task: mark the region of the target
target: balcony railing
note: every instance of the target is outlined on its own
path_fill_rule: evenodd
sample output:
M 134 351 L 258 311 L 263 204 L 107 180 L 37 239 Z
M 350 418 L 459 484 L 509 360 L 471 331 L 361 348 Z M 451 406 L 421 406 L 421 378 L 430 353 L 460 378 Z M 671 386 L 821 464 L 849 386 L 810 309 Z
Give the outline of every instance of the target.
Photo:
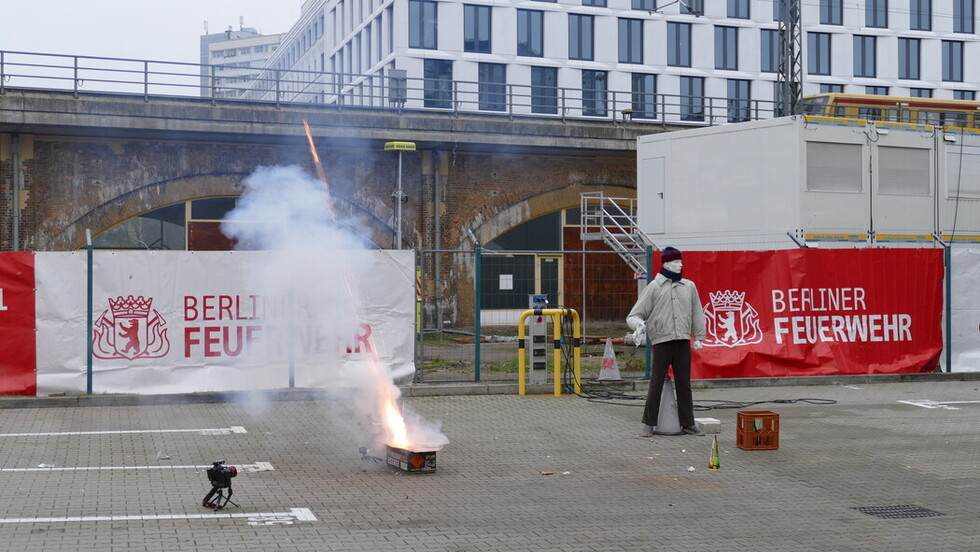
M 484 113 L 513 117 L 522 116 L 705 125 L 773 118 L 775 104 L 770 101 L 649 93 L 607 89 L 592 89 L 406 77 L 401 72 L 366 74 L 249 68 L 233 65 L 204 65 L 191 63 L 7 51 L 0 51 L 0 94 L 11 88 L 69 90 L 77 96 L 81 93 L 106 93 L 140 95 L 147 101 L 154 97 L 199 97 L 213 101 L 247 101 L 280 104 L 293 103 L 352 108 Z

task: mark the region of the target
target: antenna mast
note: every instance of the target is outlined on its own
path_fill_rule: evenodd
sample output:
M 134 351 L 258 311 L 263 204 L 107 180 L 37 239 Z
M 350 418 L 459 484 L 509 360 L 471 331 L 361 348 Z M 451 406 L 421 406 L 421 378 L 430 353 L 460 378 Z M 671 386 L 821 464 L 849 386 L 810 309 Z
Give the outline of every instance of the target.
M 800 0 L 778 0 L 780 7 L 780 14 L 778 31 L 780 42 L 779 70 L 777 76 L 777 89 L 775 111 L 776 117 L 796 114 L 799 112 L 803 80 L 802 73 L 802 38 L 800 8 Z

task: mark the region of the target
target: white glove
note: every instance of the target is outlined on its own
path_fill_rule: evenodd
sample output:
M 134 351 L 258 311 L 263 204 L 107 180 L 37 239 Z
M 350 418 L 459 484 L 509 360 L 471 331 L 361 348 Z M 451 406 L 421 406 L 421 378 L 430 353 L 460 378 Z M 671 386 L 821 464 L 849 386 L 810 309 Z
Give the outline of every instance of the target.
M 634 346 L 638 347 L 646 344 L 646 327 L 644 322 L 640 321 L 634 329 L 632 336 Z
M 699 340 L 695 340 L 693 344 L 693 349 L 697 351 L 702 349 L 703 347 L 703 343 Z

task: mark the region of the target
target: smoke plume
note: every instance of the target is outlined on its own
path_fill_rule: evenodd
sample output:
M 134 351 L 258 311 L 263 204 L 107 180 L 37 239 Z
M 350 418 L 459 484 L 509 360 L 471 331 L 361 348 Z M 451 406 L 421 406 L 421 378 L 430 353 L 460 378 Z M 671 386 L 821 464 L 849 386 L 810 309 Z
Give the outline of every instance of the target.
M 394 381 L 412 376 L 411 350 L 401 349 L 401 355 L 390 354 L 395 345 L 386 338 L 386 325 L 392 322 L 364 296 L 379 289 L 378 251 L 366 252 L 361 238 L 353 229 L 358 227 L 358 220 L 337 220 L 327 185 L 295 167 L 262 167 L 243 181 L 245 189 L 235 209 L 226 216 L 221 231 L 237 242 L 236 249 L 263 250 L 262 260 L 247 267 L 242 281 L 248 290 L 262 298 L 268 337 L 261 350 L 272 359 L 288 356 L 296 367 L 296 387 L 348 387 L 345 409 L 358 418 L 350 421 L 371 431 L 375 446 L 397 440 L 406 433 L 411 448 L 423 445 L 434 451 L 449 442 L 437 427 L 397 404 L 400 392 Z M 389 421 L 392 405 L 401 420 Z M 396 355 L 403 363 L 395 366 Z M 413 273 L 404 276 L 414 281 Z

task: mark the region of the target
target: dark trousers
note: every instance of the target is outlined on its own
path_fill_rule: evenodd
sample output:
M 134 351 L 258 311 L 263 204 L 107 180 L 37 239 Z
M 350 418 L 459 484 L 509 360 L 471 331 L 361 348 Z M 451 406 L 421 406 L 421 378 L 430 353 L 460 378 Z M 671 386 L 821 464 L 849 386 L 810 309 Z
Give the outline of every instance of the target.
M 680 426 L 686 427 L 695 425 L 693 410 L 693 402 L 690 378 L 691 344 L 689 339 L 670 341 L 653 345 L 653 371 L 650 383 L 642 421 L 644 425 L 656 426 L 657 424 L 665 378 L 669 367 L 672 367 L 675 379 L 674 383 Z

